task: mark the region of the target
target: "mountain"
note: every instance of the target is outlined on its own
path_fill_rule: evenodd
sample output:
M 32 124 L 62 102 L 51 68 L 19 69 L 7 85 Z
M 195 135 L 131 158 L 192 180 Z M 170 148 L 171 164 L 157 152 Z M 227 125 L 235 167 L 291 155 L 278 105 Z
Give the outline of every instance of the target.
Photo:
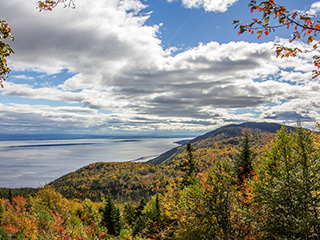
M 257 138 L 257 135 L 264 133 L 264 135 L 268 135 L 272 136 L 280 129 L 282 125 L 274 123 L 264 123 L 248 122 L 237 125 L 235 124 L 228 125 L 209 132 L 201 136 L 195 138 L 189 141 L 194 147 L 198 148 L 203 148 L 210 147 L 209 145 L 215 142 L 219 142 L 225 140 L 229 139 L 228 143 L 233 145 L 239 143 L 239 139 L 243 134 L 244 129 L 246 129 Z M 162 154 L 156 158 L 149 161 L 150 162 L 160 164 L 168 163 L 174 159 L 180 154 L 184 152 L 186 147 L 186 142 L 184 145 L 176 147 Z M 288 127 L 288 130 L 296 130 L 292 127 Z M 269 140 L 264 141 L 260 138 L 259 144 L 261 140 L 266 143 Z

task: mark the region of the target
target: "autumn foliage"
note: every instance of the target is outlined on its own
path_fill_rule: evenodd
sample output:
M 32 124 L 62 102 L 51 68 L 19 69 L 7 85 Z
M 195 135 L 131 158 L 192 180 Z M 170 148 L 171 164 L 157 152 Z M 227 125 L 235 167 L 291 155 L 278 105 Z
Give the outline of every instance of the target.
M 243 130 L 244 137 L 223 138 L 223 132 L 214 137 L 221 140 L 215 143 L 205 139 L 193 143 L 199 148 L 190 148 L 168 163 L 159 165 L 147 163 L 99 163 L 90 165 L 59 180 L 57 185 L 53 184 L 62 194 L 50 185 L 39 188 L 37 193 L 25 197 L 13 194 L 0 200 L 0 239 L 179 239 L 319 239 L 320 235 L 319 211 L 320 207 L 320 137 L 316 131 L 305 130 L 299 124 L 294 131 L 282 127 L 276 135 Z M 254 152 L 255 156 L 250 163 L 250 174 L 242 175 L 240 185 L 237 170 L 237 160 L 246 152 L 250 141 L 250 151 Z M 181 187 L 185 172 L 180 170 L 180 165 L 191 160 L 195 160 L 194 179 Z M 97 180 L 96 184 L 101 184 L 101 190 L 97 190 L 96 185 L 92 185 L 93 180 Z M 94 201 L 84 197 L 86 192 L 90 193 Z M 115 182 L 110 185 L 104 179 L 105 173 L 107 178 Z M 256 142 L 266 142 L 258 150 Z M 160 184 L 171 177 L 173 179 L 164 185 Z M 116 196 L 115 200 L 109 195 L 103 195 L 108 192 Z M 142 188 L 131 188 L 140 182 Z M 96 199 L 94 193 L 99 192 L 100 197 Z M 76 199 L 73 191 L 79 191 Z M 131 184 L 130 191 L 124 186 Z M 116 185 L 116 181 L 123 181 L 120 185 Z M 65 188 L 61 189 L 65 180 Z M 201 162 L 211 162 L 206 165 Z M 105 185 L 106 191 L 102 190 Z
M 11 32 L 11 28 L 8 23 L 4 20 L 0 20 L 0 86 L 3 87 L 3 81 L 5 81 L 8 73 L 12 72 L 11 71 L 7 64 L 7 58 L 14 52 L 8 43 L 4 42 L 9 39 L 13 41 L 14 39 Z

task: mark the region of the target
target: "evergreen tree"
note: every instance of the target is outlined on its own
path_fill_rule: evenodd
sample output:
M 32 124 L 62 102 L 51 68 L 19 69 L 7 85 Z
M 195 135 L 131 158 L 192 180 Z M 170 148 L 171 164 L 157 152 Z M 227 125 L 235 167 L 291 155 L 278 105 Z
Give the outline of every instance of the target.
M 147 220 L 146 216 L 142 215 L 140 215 L 136 220 L 134 225 L 133 228 L 133 234 L 135 235 L 140 234 L 144 234 L 146 232 L 147 224 Z
M 109 234 L 117 236 L 119 235 L 121 228 L 121 218 L 119 208 L 116 207 L 112 198 L 110 195 L 108 195 L 103 207 L 102 212 L 102 219 L 101 224 L 105 227 L 107 228 Z
M 154 219 L 152 220 L 156 221 L 160 221 L 161 213 L 159 199 L 159 194 L 156 195 L 155 204 L 155 210 Z
M 260 165 L 256 167 L 257 176 L 257 180 L 253 181 L 256 209 L 260 212 L 256 215 L 262 217 L 257 227 L 267 239 L 320 239 L 320 157 L 319 142 L 315 143 L 316 138 L 309 132 L 298 126 L 295 132 L 288 133 L 287 129 L 284 126 L 277 134 L 276 141 L 272 143 L 271 148 L 267 151 L 265 156 Z
M 136 219 L 135 211 L 135 207 L 130 203 L 132 202 L 129 202 L 124 204 L 123 217 L 124 221 L 130 226 L 133 227 L 134 224 Z
M 251 149 L 249 134 L 247 128 L 244 133 L 243 139 L 241 145 L 240 153 L 237 155 L 235 163 L 235 172 L 239 185 L 241 185 L 245 179 L 249 178 L 252 171 L 252 162 L 254 157 L 253 152 Z
M 189 142 L 187 145 L 187 151 L 188 157 L 187 161 L 183 163 L 180 167 L 181 170 L 185 173 L 182 180 L 181 184 L 181 188 L 183 188 L 193 183 L 194 183 L 195 173 L 194 175 L 195 167 L 195 162 L 193 154 L 194 150 L 194 149 Z
M 145 198 L 141 198 L 139 205 L 136 207 L 135 212 L 136 218 L 137 218 L 142 215 L 142 211 L 143 211 L 146 205 L 146 201 Z
M 9 189 L 8 196 L 8 198 L 11 204 L 13 204 L 13 198 L 12 191 L 13 190 Z

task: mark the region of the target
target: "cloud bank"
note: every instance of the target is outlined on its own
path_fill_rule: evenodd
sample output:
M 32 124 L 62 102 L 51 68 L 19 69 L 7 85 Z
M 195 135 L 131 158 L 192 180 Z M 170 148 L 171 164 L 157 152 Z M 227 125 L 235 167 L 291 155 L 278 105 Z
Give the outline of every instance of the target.
M 145 5 L 137 0 L 94 0 L 90 1 L 78 0 L 76 10 L 57 8 L 52 12 L 38 13 L 35 9 L 35 4 L 25 1 L 12 0 L 2 3 L 0 13 L 12 26 L 16 40 L 13 45 L 16 54 L 9 60 L 14 72 L 1 92 L 2 98 L 21 99 L 25 102 L 1 102 L 0 113 L 2 121 L 1 131 L 36 131 L 95 132 L 104 133 L 122 131 L 205 131 L 227 123 L 250 121 L 268 121 L 294 123 L 299 119 L 312 126 L 314 118 L 319 119 L 320 98 L 318 93 L 320 88 L 319 80 L 311 80 L 312 62 L 312 53 L 286 60 L 276 59 L 271 42 L 265 43 L 231 42 L 223 44 L 216 42 L 209 42 L 176 54 L 169 49 L 163 49 L 159 35 L 160 24 L 150 26 L 145 23 L 152 13 L 144 13 Z M 182 1 L 186 7 L 204 7 L 208 11 L 225 11 L 234 1 Z

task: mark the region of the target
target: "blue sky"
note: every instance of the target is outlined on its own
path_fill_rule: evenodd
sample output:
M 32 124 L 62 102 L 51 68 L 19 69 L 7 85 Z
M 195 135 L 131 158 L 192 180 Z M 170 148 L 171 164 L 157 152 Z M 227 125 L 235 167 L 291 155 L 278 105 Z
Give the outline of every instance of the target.
M 319 120 L 320 97 L 318 93 L 320 88 L 319 79 L 312 80 L 312 57 L 316 52 L 305 54 L 293 59 L 275 59 L 274 42 L 288 44 L 289 31 L 282 29 L 258 40 L 255 35 L 245 34 L 239 36 L 233 26 L 233 19 L 248 23 L 253 16 L 248 7 L 249 0 L 74 0 L 77 8 L 69 9 L 59 5 L 51 12 L 39 12 L 36 8 L 36 1 L 9 0 L 1 3 L 0 16 L 11 25 L 15 39 L 11 44 L 15 52 L 8 61 L 12 71 L 0 92 L 1 133 L 83 133 L 96 134 L 137 133 L 202 133 L 226 124 L 252 121 L 294 124 L 299 118 L 306 127 L 314 126 L 314 119 Z M 296 10 L 313 13 L 317 16 L 320 6 L 319 1 L 279 0 L 279 4 L 285 4 L 290 11 Z M 291 44 L 305 48 L 309 47 L 302 41 Z

